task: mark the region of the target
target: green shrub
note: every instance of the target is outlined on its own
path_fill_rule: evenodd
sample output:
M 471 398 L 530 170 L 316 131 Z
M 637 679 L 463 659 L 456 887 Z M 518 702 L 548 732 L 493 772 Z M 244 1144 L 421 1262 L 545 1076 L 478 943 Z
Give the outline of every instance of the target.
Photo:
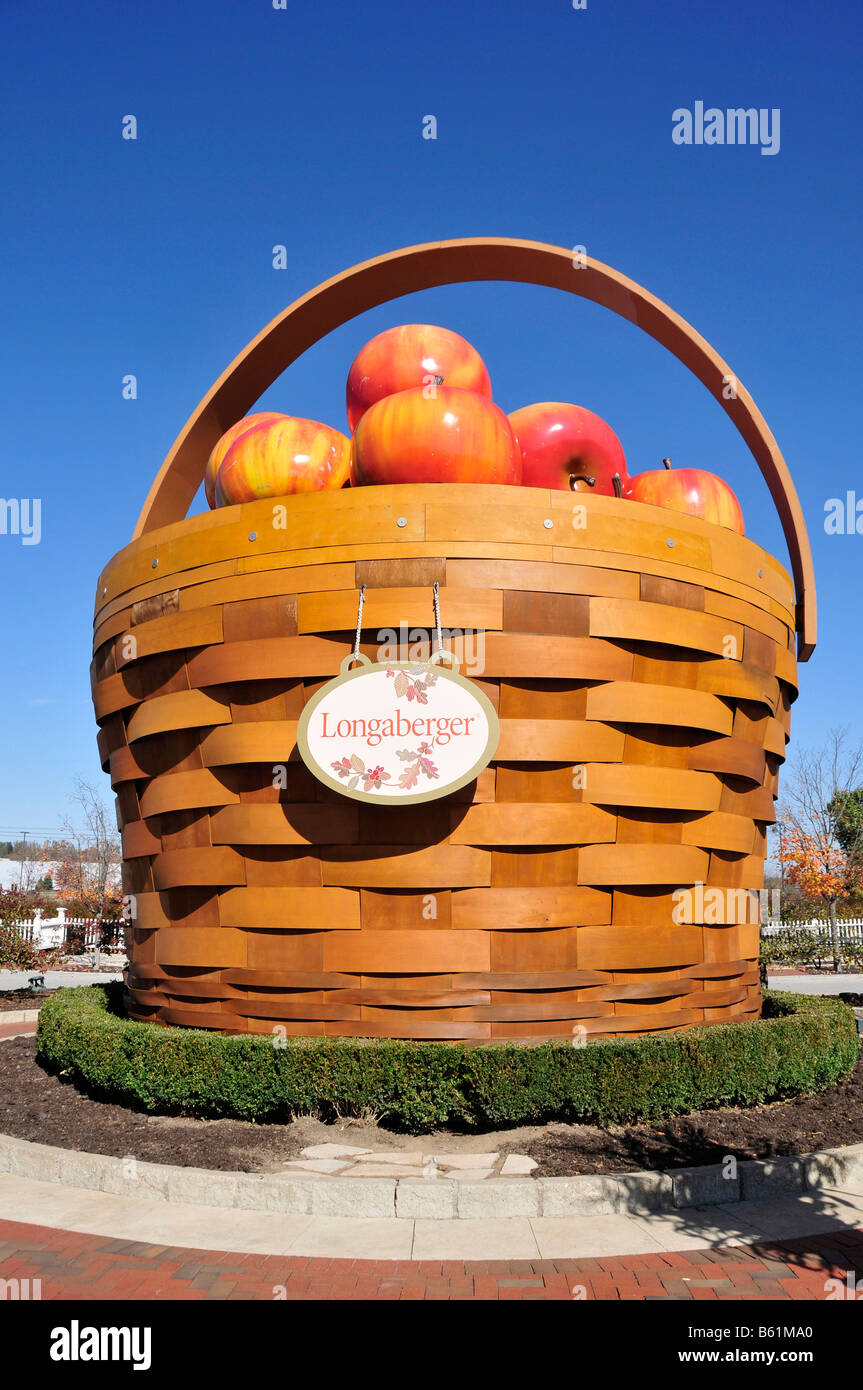
M 599 1040 L 578 1048 L 567 1043 L 466 1045 L 355 1039 L 275 1039 L 268 1035 L 230 1036 L 132 1021 L 123 1016 L 123 986 L 97 986 L 59 990 L 40 1011 L 37 1036 L 40 1059 L 94 1094 L 154 1112 L 277 1122 L 308 1113 L 324 1119 L 372 1112 L 392 1125 L 417 1134 L 441 1125 L 492 1127 L 557 1120 L 609 1125 L 648 1120 L 721 1105 L 742 1106 L 816 1092 L 851 1073 L 860 1046 L 853 1012 L 838 1000 L 768 993 L 762 1019 L 628 1039 Z
M 761 937 L 760 961 L 768 967 L 775 964 L 797 967 L 811 965 L 820 966 L 832 963 L 833 955 L 832 941 L 829 934 L 816 932 L 808 929 L 792 927 Z M 840 939 L 838 952 L 840 968 L 859 969 L 863 960 L 863 941 L 853 938 Z
M 791 927 L 761 938 L 761 958 L 768 964 L 781 964 L 791 966 L 802 966 L 818 963 L 826 955 L 830 954 L 830 941 L 817 933 L 807 929 Z

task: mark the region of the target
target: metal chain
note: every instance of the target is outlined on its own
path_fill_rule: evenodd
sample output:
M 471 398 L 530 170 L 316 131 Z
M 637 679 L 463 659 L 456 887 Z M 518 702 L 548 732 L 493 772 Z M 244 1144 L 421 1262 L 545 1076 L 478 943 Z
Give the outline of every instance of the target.
M 437 651 L 440 652 L 442 645 L 442 638 L 440 616 L 440 610 L 438 588 L 438 581 L 434 581 L 433 588 L 433 595 L 436 626 L 437 642 Z
M 358 659 L 360 654 L 360 640 L 362 624 L 362 618 L 364 603 L 364 598 L 366 586 L 363 584 L 359 592 L 358 610 L 355 641 L 353 654 L 354 658 Z

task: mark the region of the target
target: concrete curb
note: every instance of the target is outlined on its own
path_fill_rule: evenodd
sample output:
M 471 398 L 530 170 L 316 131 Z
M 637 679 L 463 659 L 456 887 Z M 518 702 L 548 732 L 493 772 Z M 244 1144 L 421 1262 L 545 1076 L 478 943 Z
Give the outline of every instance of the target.
M 6 1024 L 35 1022 L 38 1018 L 40 1009 L 26 1009 L 18 1010 L 0 1011 L 0 1027 Z
M 562 1218 L 585 1215 L 657 1213 L 692 1207 L 720 1206 L 745 1200 L 777 1198 L 834 1186 L 863 1177 L 863 1143 L 794 1157 L 738 1162 L 725 1177 L 726 1164 L 659 1172 L 634 1172 L 616 1176 L 588 1175 L 566 1178 L 490 1178 L 472 1182 L 444 1179 L 335 1177 L 323 1174 L 244 1174 L 157 1164 L 57 1148 L 0 1134 L 0 1172 L 41 1181 L 165 1202 L 245 1210 L 361 1218 L 451 1219 Z

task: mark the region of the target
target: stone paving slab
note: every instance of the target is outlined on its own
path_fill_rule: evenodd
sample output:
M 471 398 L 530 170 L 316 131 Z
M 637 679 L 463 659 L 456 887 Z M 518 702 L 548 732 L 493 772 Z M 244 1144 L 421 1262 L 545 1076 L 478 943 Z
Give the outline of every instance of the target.
M 286 1161 L 284 1171 L 272 1174 L 233 1172 L 138 1162 L 131 1177 L 122 1159 L 49 1146 L 0 1134 L 0 1172 L 15 1173 L 39 1180 L 135 1197 L 143 1190 L 156 1200 L 251 1210 L 377 1218 L 391 1216 L 399 1210 L 398 1188 L 403 1181 L 452 1186 L 456 1218 L 493 1219 L 503 1215 L 563 1218 L 580 1215 L 659 1213 L 703 1206 L 715 1211 L 731 1205 L 796 1198 L 802 1216 L 829 1188 L 863 1182 L 863 1144 L 806 1156 L 738 1163 L 735 1178 L 724 1181 L 719 1165 L 677 1171 L 539 1178 L 473 1167 L 444 1167 L 430 1161 L 420 1169 L 397 1163 L 377 1162 L 373 1151 L 351 1164 L 348 1158 L 311 1158 Z M 434 1204 L 449 1216 L 451 1208 L 437 1197 Z

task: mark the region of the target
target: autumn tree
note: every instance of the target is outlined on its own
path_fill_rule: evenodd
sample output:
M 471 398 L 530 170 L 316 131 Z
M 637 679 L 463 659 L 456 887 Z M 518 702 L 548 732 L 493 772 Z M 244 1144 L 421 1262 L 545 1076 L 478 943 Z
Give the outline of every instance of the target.
M 114 920 L 120 916 L 122 904 L 119 876 L 120 846 L 116 831 L 110 827 L 109 814 L 98 790 L 78 777 L 73 799 L 84 822 L 83 836 L 65 820 L 64 829 L 68 838 L 57 846 L 61 851 L 56 871 L 55 888 L 58 897 L 77 914 L 102 921 Z
M 863 775 L 863 743 L 849 748 L 844 730 L 831 730 L 821 750 L 804 750 L 798 754 L 786 780 L 779 817 L 779 860 L 788 881 L 827 906 L 829 919 L 834 970 L 839 971 L 841 953 L 836 906 L 860 884 L 863 867 L 863 817 L 856 815 L 858 785 Z

